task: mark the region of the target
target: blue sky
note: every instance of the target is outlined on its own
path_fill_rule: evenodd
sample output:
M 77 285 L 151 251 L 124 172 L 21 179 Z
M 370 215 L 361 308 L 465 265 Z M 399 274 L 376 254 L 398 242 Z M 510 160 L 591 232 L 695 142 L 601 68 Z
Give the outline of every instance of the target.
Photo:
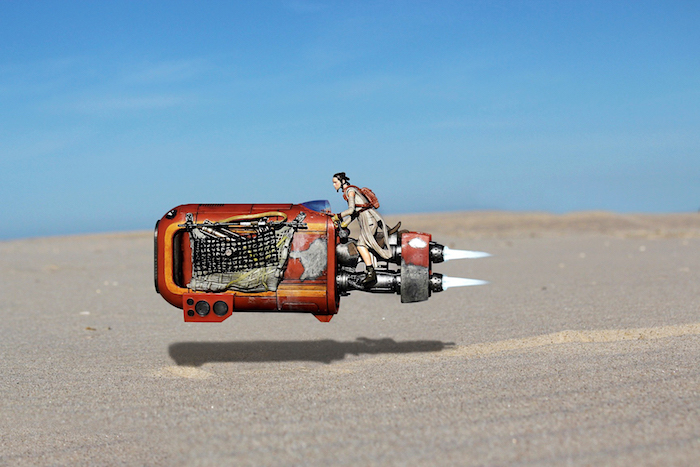
M 624 212 L 694 212 L 700 208 L 700 4 L 694 1 L 287 1 L 257 2 L 132 2 L 0 1 L 0 190 L 2 222 L 0 238 L 148 229 L 170 208 L 188 202 L 297 202 L 328 198 L 337 212 L 344 204 L 329 182 L 333 173 L 345 170 L 355 183 L 375 189 L 385 213 L 487 209 L 548 211 L 605 210 Z

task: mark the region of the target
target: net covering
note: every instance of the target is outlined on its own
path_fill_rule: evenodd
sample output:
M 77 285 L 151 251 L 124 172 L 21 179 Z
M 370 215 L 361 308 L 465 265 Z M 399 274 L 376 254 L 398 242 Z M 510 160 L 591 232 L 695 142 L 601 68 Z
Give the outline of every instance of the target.
M 243 234 L 233 234 L 227 238 L 205 236 L 193 239 L 193 276 L 198 277 L 220 273 L 229 273 L 270 266 L 277 266 L 279 262 L 276 233 L 274 229 L 268 225 L 256 227 L 255 233 Z

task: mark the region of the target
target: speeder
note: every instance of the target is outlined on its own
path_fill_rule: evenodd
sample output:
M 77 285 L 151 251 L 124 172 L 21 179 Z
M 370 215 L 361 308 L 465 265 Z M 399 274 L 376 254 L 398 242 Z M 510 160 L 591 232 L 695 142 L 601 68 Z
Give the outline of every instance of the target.
M 178 206 L 167 213 L 156 223 L 154 237 L 155 289 L 166 301 L 183 310 L 185 322 L 220 322 L 237 312 L 296 312 L 311 313 L 321 321 L 328 322 L 338 311 L 341 297 L 355 290 L 373 293 L 397 293 L 403 303 L 426 301 L 433 292 L 440 292 L 450 287 L 486 284 L 479 280 L 447 277 L 432 271 L 432 264 L 452 259 L 486 257 L 487 253 L 450 249 L 432 241 L 431 234 L 401 230 L 379 239 L 392 250 L 389 258 L 377 258 L 376 283 L 368 287 L 363 280 L 365 272 L 361 269 L 356 241 L 348 235 L 349 231 L 334 221 L 328 201 L 320 200 L 297 204 L 190 204 Z

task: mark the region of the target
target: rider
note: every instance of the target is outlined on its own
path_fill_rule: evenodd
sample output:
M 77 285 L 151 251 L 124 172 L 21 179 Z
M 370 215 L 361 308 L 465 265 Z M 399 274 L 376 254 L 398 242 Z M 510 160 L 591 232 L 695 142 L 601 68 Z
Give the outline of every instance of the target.
M 341 227 L 347 227 L 353 219 L 357 219 L 360 227 L 360 232 L 357 247 L 361 257 L 365 264 L 367 273 L 363 283 L 364 287 L 371 287 L 377 283 L 377 277 L 375 269 L 376 259 L 369 251 L 370 248 L 383 259 L 390 259 L 392 255 L 388 243 L 389 234 L 386 224 L 380 214 L 372 208 L 367 199 L 357 187 L 350 184 L 345 172 L 335 173 L 332 180 L 334 188 L 338 191 L 343 190 L 343 195 L 348 204 L 348 209 L 332 217 L 338 222 L 342 220 Z M 379 231 L 383 233 L 385 241 L 383 247 L 378 244 L 376 237 Z M 391 234 L 397 230 L 400 224 L 391 229 Z M 343 220 L 344 216 L 348 218 Z

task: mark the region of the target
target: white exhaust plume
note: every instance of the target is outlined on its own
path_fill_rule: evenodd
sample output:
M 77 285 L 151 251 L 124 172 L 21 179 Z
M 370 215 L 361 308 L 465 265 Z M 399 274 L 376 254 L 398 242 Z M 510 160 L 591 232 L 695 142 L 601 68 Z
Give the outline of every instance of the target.
M 491 256 L 491 254 L 484 252 L 464 250 L 459 250 L 451 249 L 448 247 L 444 247 L 443 252 L 444 261 L 447 261 L 457 259 L 473 259 L 487 257 Z
M 472 286 L 481 285 L 485 285 L 489 283 L 488 281 L 474 279 L 454 277 L 444 276 L 442 278 L 442 291 L 446 290 L 452 287 Z

